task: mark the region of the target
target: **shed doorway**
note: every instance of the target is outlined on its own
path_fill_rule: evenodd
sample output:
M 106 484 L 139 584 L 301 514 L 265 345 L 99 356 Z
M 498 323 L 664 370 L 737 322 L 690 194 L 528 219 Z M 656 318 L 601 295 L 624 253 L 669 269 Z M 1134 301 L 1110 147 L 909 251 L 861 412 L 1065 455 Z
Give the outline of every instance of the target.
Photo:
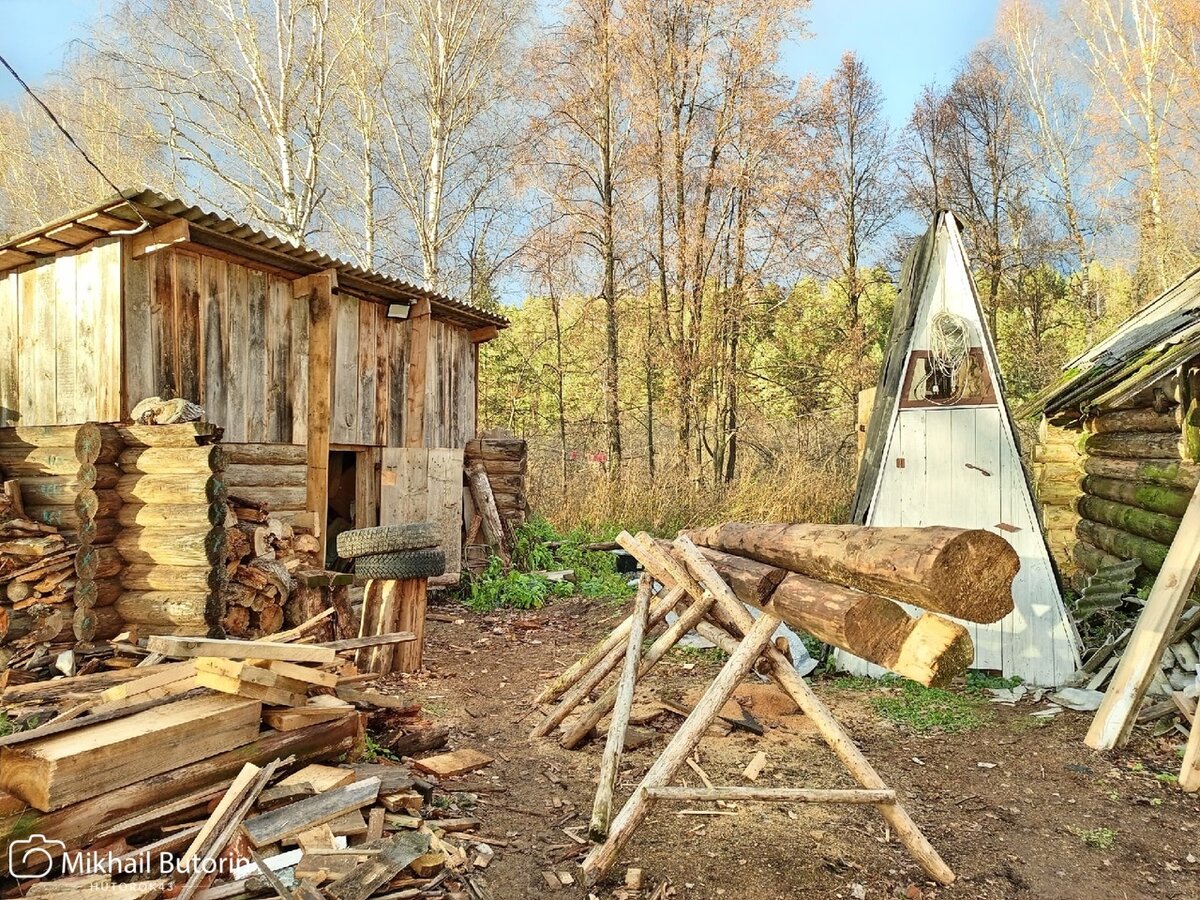
M 341 571 L 350 571 L 350 561 L 339 559 L 336 549 L 336 536 L 342 532 L 351 529 L 372 527 L 379 524 L 378 494 L 379 488 L 379 467 L 380 449 L 373 447 L 339 447 L 332 448 L 329 455 L 326 525 L 327 532 L 326 567 Z

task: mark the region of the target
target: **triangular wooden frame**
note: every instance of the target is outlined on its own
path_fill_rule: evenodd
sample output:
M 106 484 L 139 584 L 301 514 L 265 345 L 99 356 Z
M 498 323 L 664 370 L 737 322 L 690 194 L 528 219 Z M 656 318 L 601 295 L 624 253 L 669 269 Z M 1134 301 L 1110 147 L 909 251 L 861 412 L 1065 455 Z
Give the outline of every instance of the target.
M 612 713 L 591 825 L 592 839 L 599 841 L 582 864 L 589 883 L 595 883 L 610 870 L 657 800 L 728 800 L 873 804 L 914 859 L 933 880 L 948 885 L 956 878 L 898 800 L 896 792 L 885 783 L 834 716 L 771 641 L 782 622 L 768 612 L 754 618 L 712 566 L 686 537 L 679 537 L 672 546 L 677 556 L 661 551 L 647 535 L 622 533 L 617 539 L 663 587 L 662 594 L 652 600 L 650 577 L 643 577 L 634 613 L 537 696 L 538 703 L 563 698 L 531 736 L 546 737 L 624 659 L 622 678 L 590 707 L 563 740 L 569 746 L 578 746 L 580 729 L 585 736 L 611 709 Z M 861 788 L 851 789 L 729 787 L 681 788 L 670 784 L 742 679 L 761 661 L 777 684 L 794 700 Z M 657 661 L 692 628 L 730 655 L 726 663 L 619 812 L 611 818 L 612 799 L 636 681 L 647 674 Z M 679 618 L 642 654 L 642 635 L 661 620 L 679 604 Z

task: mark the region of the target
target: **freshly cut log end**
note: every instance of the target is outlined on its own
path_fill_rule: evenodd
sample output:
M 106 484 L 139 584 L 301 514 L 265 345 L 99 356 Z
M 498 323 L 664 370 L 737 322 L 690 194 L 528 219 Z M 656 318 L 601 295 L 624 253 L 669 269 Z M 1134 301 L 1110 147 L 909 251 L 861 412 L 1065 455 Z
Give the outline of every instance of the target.
M 909 634 L 902 644 L 895 661 L 887 667 L 898 674 L 927 686 L 944 687 L 969 668 L 974 658 L 974 646 L 969 634 L 962 625 L 937 615 L 926 613 L 916 620 Z
M 987 624 L 996 623 L 1014 610 L 1012 586 L 1020 567 L 1020 558 L 1012 546 L 1000 536 L 985 530 L 979 529 L 964 532 L 945 544 L 931 567 L 928 590 L 934 600 L 919 605 L 930 611 L 946 613 L 969 621 Z

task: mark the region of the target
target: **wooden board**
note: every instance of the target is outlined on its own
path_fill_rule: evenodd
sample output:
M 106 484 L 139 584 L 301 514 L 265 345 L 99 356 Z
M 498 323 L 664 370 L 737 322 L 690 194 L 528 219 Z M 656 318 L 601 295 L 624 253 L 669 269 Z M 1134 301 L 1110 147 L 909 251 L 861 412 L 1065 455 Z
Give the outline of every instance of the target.
M 128 717 L 0 750 L 0 788 L 24 800 L 37 809 L 48 811 L 110 791 L 248 743 L 258 736 L 261 705 L 255 701 L 208 696 L 171 703 Z
M 463 518 L 463 451 L 459 449 L 385 448 L 381 451 L 380 524 L 385 525 L 410 522 L 431 521 L 437 524 L 442 548 L 446 555 L 446 572 L 461 571 L 461 553 Z
M 349 785 L 355 783 L 358 779 L 355 770 L 320 764 L 310 764 L 280 780 L 278 785 L 287 786 L 307 784 L 311 786 L 316 794 Z M 339 712 L 344 715 L 344 709 Z
M 440 778 L 446 778 L 469 773 L 489 764 L 494 761 L 492 757 L 470 748 L 465 748 L 459 750 L 419 760 L 414 760 L 413 764 L 415 768 L 428 772 Z
M 252 641 L 222 640 L 165 636 L 151 636 L 148 641 L 148 648 L 151 652 L 177 658 L 190 658 L 207 656 L 237 659 L 281 660 L 325 665 L 333 662 L 336 657 L 335 651 L 329 648 L 307 645 L 278 643 L 266 641 Z
M 251 843 L 258 849 L 338 818 L 345 813 L 373 803 L 377 797 L 380 784 L 379 778 L 369 778 L 344 787 L 334 789 L 249 819 L 244 824 L 244 830 Z

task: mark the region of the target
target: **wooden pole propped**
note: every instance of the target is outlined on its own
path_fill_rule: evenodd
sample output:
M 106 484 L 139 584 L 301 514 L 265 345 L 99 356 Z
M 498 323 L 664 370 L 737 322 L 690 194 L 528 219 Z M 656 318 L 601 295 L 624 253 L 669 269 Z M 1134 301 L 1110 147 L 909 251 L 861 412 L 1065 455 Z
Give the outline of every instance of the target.
M 332 345 L 332 298 L 338 284 L 336 270 L 331 269 L 299 278 L 292 282 L 293 298 L 308 298 L 309 314 L 307 441 L 306 511 L 313 515 L 320 544 L 320 559 L 324 561 L 326 552 L 326 522 L 328 506 L 328 473 L 330 434 L 332 422 Z
M 425 422 L 429 343 L 432 335 L 431 305 L 428 298 L 422 298 L 412 306 L 409 317 L 410 325 L 410 346 L 408 376 L 406 383 L 406 414 L 404 444 L 405 448 L 419 448 L 425 446 Z

